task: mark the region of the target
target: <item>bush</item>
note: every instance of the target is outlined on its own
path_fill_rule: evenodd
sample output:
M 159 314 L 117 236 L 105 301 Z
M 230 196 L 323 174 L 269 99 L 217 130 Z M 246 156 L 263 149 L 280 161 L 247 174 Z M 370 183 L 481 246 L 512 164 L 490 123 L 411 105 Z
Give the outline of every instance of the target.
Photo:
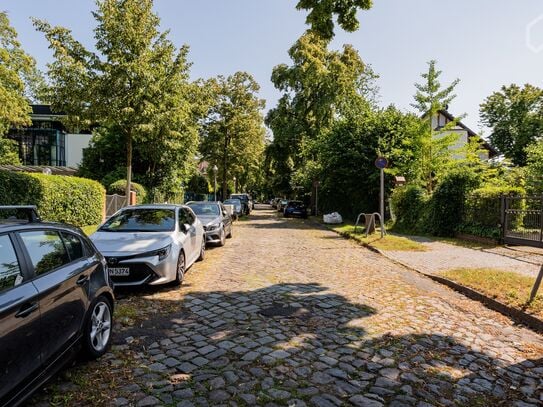
M 110 194 L 126 195 L 126 188 L 127 180 L 119 180 L 110 184 L 107 190 L 109 195 Z M 131 181 L 131 191 L 136 192 L 136 200 L 138 204 L 146 202 L 147 192 L 145 188 L 140 184 Z
M 468 193 L 480 186 L 480 177 L 467 169 L 462 168 L 446 175 L 437 187 L 431 198 L 429 232 L 437 236 L 443 236 L 447 237 L 454 236 L 458 226 L 463 218 L 464 203 Z
M 497 239 L 501 237 L 501 196 L 506 195 L 525 195 L 525 188 L 506 186 L 485 186 L 469 193 L 466 199 L 462 223 L 459 227 L 459 231 L 479 236 Z M 520 199 L 513 201 L 514 207 L 511 209 L 523 209 L 525 205 L 525 201 Z M 522 222 L 522 218 L 518 216 L 518 222 Z M 519 227 L 520 225 L 513 225 L 513 227 Z
M 42 174 L 36 173 L 19 173 L 0 171 L 0 205 L 36 205 L 42 219 L 48 221 L 68 223 L 79 227 L 101 223 L 105 199 L 105 191 L 100 183 L 87 179 L 75 177 Z
M 399 232 L 412 233 L 424 233 L 427 229 L 429 198 L 425 190 L 419 186 L 413 185 L 408 185 L 404 187 L 397 187 L 393 192 L 391 198 L 391 209 L 395 219 L 394 229 Z

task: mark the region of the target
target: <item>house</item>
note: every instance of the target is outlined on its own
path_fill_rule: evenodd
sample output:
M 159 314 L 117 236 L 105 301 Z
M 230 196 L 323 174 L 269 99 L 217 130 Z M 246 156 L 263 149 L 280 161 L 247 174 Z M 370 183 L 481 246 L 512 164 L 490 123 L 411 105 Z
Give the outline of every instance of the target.
M 438 131 L 456 120 L 456 124 L 452 127 L 446 130 L 447 133 L 454 133 L 458 134 L 458 140 L 455 146 L 450 147 L 455 150 L 461 148 L 474 138 L 481 141 L 481 148 L 483 151 L 481 154 L 481 160 L 487 160 L 492 159 L 500 154 L 498 151 L 480 136 L 456 118 L 445 109 L 442 109 L 437 112 L 432 119 L 432 128 L 436 131 Z
M 89 131 L 82 132 L 75 134 L 67 132 L 61 121 L 62 114 L 52 113 L 50 105 L 31 105 L 32 111 L 31 115 L 32 125 L 29 127 L 15 128 L 10 130 L 5 136 L 17 142 L 19 149 L 19 157 L 23 165 L 28 166 L 48 166 L 71 167 L 78 167 L 82 161 L 83 155 L 83 150 L 88 147 L 92 136 Z

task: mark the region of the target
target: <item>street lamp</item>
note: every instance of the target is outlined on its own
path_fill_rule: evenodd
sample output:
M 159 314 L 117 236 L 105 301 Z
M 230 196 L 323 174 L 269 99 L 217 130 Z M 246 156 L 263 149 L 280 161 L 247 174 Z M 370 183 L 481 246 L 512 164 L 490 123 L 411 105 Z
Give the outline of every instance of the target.
M 235 176 L 233 177 L 234 185 L 234 192 L 236 195 L 237 191 L 237 180 Z
M 213 169 L 214 175 L 214 201 L 217 201 L 217 192 L 216 194 L 217 188 L 217 175 L 218 169 L 217 165 L 214 165 L 212 169 Z

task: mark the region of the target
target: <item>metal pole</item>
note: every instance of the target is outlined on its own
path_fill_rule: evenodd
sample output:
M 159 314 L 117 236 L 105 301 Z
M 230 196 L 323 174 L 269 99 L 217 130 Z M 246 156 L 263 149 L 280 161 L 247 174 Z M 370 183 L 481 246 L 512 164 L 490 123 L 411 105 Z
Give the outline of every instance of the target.
M 543 278 L 543 265 L 542 265 L 532 290 L 531 293 L 530 297 L 529 302 L 532 302 L 535 298 L 540 286 L 541 282 Z
M 315 190 L 316 190 L 315 203 L 315 216 L 318 216 L 318 190 L 319 186 L 317 183 Z
M 214 200 L 216 203 L 217 199 L 217 173 L 215 170 L 214 177 Z
M 384 236 L 384 169 L 380 169 L 380 218 L 381 234 L 381 238 L 385 237 Z

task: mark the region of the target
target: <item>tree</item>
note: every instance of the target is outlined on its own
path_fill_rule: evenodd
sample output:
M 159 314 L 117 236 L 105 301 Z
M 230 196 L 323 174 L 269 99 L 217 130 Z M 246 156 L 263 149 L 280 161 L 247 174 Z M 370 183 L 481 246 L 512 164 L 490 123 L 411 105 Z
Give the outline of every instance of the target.
M 414 183 L 422 183 L 428 191 L 432 192 L 434 184 L 434 178 L 447 170 L 452 161 L 452 146 L 459 136 L 450 130 L 456 125 L 456 121 L 452 121 L 442 128 L 435 129 L 433 121 L 440 110 L 446 109 L 449 104 L 456 96 L 453 92 L 459 82 L 458 78 L 444 88 L 439 81 L 442 71 L 436 69 L 437 61 L 433 60 L 428 63 L 428 71 L 422 74 L 423 82 L 415 84 L 416 92 L 412 106 L 419 111 L 423 120 L 417 137 L 406 141 L 406 146 L 412 151 L 412 164 L 415 171 Z
M 359 22 L 356 16 L 358 9 L 369 10 L 373 4 L 372 0 L 300 0 L 297 5 L 297 9 L 302 10 L 310 10 L 305 22 L 310 26 L 312 31 L 319 34 L 322 38 L 331 39 L 334 35 L 334 15 L 340 27 L 349 32 L 353 32 L 357 30 L 359 26 Z
M 510 158 L 515 165 L 522 166 L 526 164 L 527 156 L 526 148 L 542 135 L 543 131 L 543 89 L 527 84 L 523 87 L 513 84 L 509 86 L 503 86 L 501 90 L 487 97 L 480 107 L 481 122 L 491 128 L 490 141 L 495 146 L 508 158 Z
M 96 52 L 89 51 L 80 43 L 73 38 L 70 31 L 61 27 L 52 27 L 46 22 L 35 19 L 35 27 L 46 35 L 54 54 L 54 61 L 48 65 L 49 84 L 46 95 L 54 110 L 65 112 L 68 116 L 67 123 L 72 126 L 87 126 L 97 124 L 119 134 L 126 147 L 126 163 L 127 195 L 130 190 L 134 147 L 147 157 L 148 166 L 143 171 L 146 186 L 160 186 L 164 192 L 180 191 L 181 181 L 188 179 L 198 140 L 198 119 L 203 110 L 197 97 L 198 85 L 188 82 L 189 66 L 187 59 L 188 47 L 184 46 L 178 49 L 167 39 L 167 31 L 163 33 L 158 32 L 160 20 L 152 11 L 153 0 L 97 0 L 97 11 L 92 13 L 98 24 L 94 31 Z
M 526 150 L 527 156 L 526 168 L 524 169 L 526 177 L 526 189 L 530 194 L 534 195 L 543 193 L 543 140 L 540 140 L 530 145 Z
M 222 195 L 223 201 L 227 196 L 228 181 L 235 177 L 242 190 L 248 186 L 259 169 L 264 149 L 265 132 L 263 118 L 261 112 L 265 102 L 256 95 L 260 87 L 250 74 L 243 72 L 238 72 L 226 78 L 221 76 L 209 83 L 215 96 L 202 127 L 200 150 L 203 159 L 218 167 L 222 186 Z
M 10 23 L 6 13 L 0 11 L 0 164 L 20 164 L 16 148 L 16 143 L 3 137 L 8 130 L 13 127 L 23 126 L 31 124 L 30 115 L 31 111 L 29 100 L 39 83 L 40 78 L 33 58 L 24 52 L 17 38 L 17 33 Z

